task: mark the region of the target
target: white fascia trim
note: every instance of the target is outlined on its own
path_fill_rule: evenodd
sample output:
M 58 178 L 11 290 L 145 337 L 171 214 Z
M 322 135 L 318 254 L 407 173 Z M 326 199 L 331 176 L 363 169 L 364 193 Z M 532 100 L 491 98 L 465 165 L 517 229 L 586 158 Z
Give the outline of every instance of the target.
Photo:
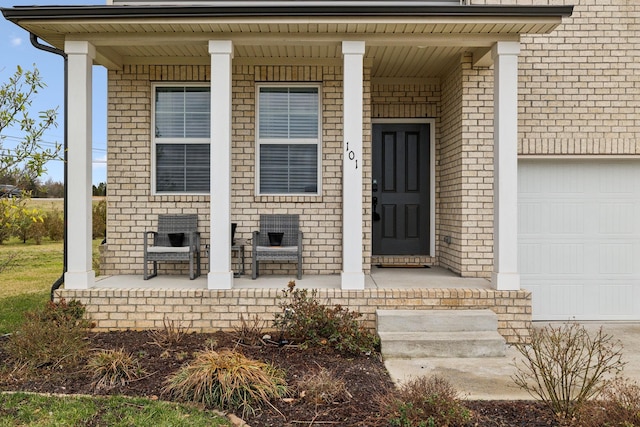
M 555 154 L 551 155 L 539 154 L 519 154 L 517 159 L 536 159 L 541 160 L 545 159 L 554 160 L 636 160 L 640 159 L 640 155 L 636 154 L 616 154 L 612 155 L 606 154 Z
M 180 6 L 196 6 L 235 7 L 239 6 L 246 7 L 291 7 L 291 1 L 271 1 L 267 0 L 263 1 L 206 1 L 191 0 L 181 2 Z M 367 6 L 387 7 L 396 6 L 401 7 L 450 6 L 461 5 L 460 0 L 438 1 L 402 1 L 375 0 L 367 2 Z M 115 0 L 107 0 L 107 4 L 125 5 L 136 6 L 140 5 L 161 6 L 176 6 L 176 1 L 143 1 L 127 0 L 123 1 Z M 305 1 L 303 6 L 314 7 L 347 6 L 362 6 L 362 1 L 328 1 L 317 0 L 313 1 Z

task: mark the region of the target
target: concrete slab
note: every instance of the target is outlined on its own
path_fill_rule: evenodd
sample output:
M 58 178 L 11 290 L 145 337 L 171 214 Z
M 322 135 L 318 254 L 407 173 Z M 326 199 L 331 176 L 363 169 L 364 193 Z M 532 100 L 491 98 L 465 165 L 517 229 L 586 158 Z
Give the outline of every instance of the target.
M 465 398 L 475 400 L 508 400 L 531 399 L 530 395 L 516 386 L 511 378 L 515 372 L 514 361 L 522 361 L 520 354 L 513 348 L 509 346 L 505 357 L 491 358 L 437 358 L 402 360 L 385 360 L 385 365 L 393 380 L 399 383 L 418 376 L 425 376 L 437 375 L 448 380 Z M 611 335 L 623 345 L 623 360 L 627 362 L 624 371 L 624 376 L 640 384 L 640 323 L 615 323 L 581 322 L 590 333 L 595 333 L 601 325 L 604 332 Z M 550 323 L 536 322 L 535 327 L 542 327 Z M 551 324 L 558 326 L 557 322 Z
M 370 275 L 365 275 L 365 289 L 410 289 L 415 288 L 454 289 L 491 289 L 490 282 L 484 279 L 476 278 L 463 278 L 441 267 L 423 268 L 383 268 L 373 267 Z M 204 270 L 202 275 L 194 280 L 189 280 L 188 275 L 159 275 L 152 279 L 144 281 L 142 275 L 97 276 L 95 288 L 128 289 L 207 289 L 207 274 Z M 233 289 L 275 288 L 284 290 L 290 280 L 295 280 L 298 288 L 317 289 L 340 289 L 341 285 L 340 275 L 304 275 L 300 281 L 293 276 L 264 274 L 259 276 L 256 280 L 252 280 L 250 275 L 245 275 L 233 279 Z

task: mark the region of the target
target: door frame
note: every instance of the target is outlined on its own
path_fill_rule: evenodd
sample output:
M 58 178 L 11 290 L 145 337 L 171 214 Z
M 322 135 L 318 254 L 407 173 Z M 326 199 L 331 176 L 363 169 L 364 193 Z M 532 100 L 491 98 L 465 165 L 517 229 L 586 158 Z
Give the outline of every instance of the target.
M 435 181 L 436 174 L 435 169 L 436 162 L 435 157 L 436 153 L 435 128 L 435 118 L 371 118 L 372 130 L 374 125 L 381 124 L 427 124 L 429 128 L 429 177 L 430 181 L 429 190 L 429 220 L 430 224 L 429 231 L 429 252 L 428 256 L 435 257 L 435 235 L 436 237 L 435 212 L 436 199 L 435 190 L 436 190 Z M 373 131 L 371 142 L 373 148 Z

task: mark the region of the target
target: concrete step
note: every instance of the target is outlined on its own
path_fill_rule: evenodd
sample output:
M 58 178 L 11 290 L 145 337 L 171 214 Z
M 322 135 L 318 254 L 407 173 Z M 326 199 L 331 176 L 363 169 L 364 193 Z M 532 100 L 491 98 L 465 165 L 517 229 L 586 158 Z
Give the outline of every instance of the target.
M 379 332 L 381 343 L 381 355 L 386 359 L 422 358 L 435 357 L 464 358 L 491 357 L 505 357 L 506 346 L 504 338 L 496 331 L 474 331 L 472 332 L 425 332 L 421 333 L 413 332 L 401 333 L 397 332 L 389 333 Z
M 505 355 L 506 347 L 505 340 L 497 331 L 498 322 L 496 314 L 490 310 L 376 310 L 378 336 L 381 341 L 381 352 L 384 359 L 397 358 L 459 357 L 501 357 Z
M 496 331 L 498 323 L 497 315 L 493 311 L 488 310 L 376 310 L 378 332 L 433 332 Z

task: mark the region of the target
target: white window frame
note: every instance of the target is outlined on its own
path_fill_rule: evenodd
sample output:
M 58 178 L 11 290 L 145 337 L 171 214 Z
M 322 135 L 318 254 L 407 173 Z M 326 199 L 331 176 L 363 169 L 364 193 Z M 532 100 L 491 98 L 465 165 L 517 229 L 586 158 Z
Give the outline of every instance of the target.
M 256 154 L 255 175 L 255 193 L 259 196 L 299 196 L 314 197 L 322 195 L 322 136 L 323 132 L 322 125 L 322 106 L 323 102 L 322 83 L 306 82 L 301 82 L 297 83 L 289 82 L 265 82 L 256 84 L 255 101 L 256 109 L 255 113 L 256 117 L 255 128 L 255 150 Z M 311 88 L 316 88 L 318 91 L 318 133 L 317 138 L 288 139 L 284 138 L 268 138 L 261 139 L 259 134 L 260 112 L 260 88 L 272 88 L 277 87 L 284 88 L 292 88 L 296 87 Z M 317 163 L 316 192 L 286 193 L 261 193 L 260 188 L 260 149 L 262 144 L 276 145 L 280 144 L 285 145 L 316 145 L 317 149 Z
M 183 195 L 209 195 L 212 191 L 206 192 L 158 192 L 156 185 L 156 146 L 159 144 L 207 144 L 211 145 L 211 135 L 207 138 L 156 138 L 156 113 L 155 109 L 156 89 L 160 87 L 180 88 L 183 87 L 205 87 L 210 89 L 210 83 L 202 82 L 160 82 L 158 83 L 152 83 L 151 94 L 151 156 L 152 160 L 151 165 L 151 176 L 152 194 L 160 196 Z M 211 172 L 211 167 L 209 163 L 209 169 Z

